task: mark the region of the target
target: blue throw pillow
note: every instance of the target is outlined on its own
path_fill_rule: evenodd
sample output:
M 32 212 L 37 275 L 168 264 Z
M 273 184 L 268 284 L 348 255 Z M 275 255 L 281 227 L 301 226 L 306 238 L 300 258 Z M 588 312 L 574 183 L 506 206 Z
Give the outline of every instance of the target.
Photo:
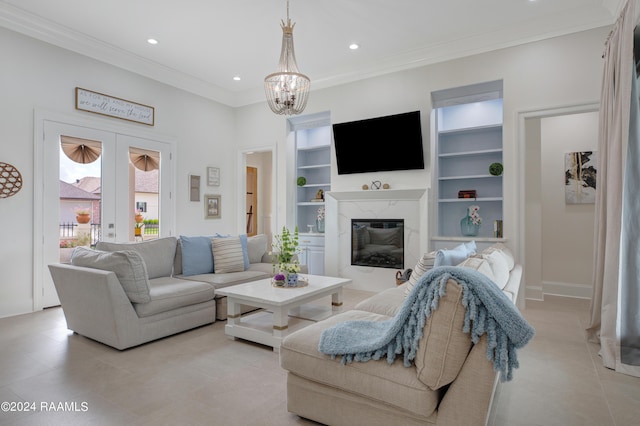
M 437 251 L 435 256 L 434 267 L 445 266 L 456 266 L 470 256 L 476 253 L 476 247 L 475 240 L 467 243 L 464 243 L 450 250 L 442 249 Z
M 248 253 L 248 237 L 246 234 L 243 234 L 239 235 L 241 243 L 243 254 L 244 266 L 244 270 L 246 270 L 249 268 L 250 264 Z
M 476 254 L 477 252 L 477 248 L 475 240 L 473 240 L 469 242 L 463 244 L 466 250 L 467 250 L 468 256 L 471 256 Z
M 213 257 L 211 237 L 203 236 L 188 237 L 186 236 L 180 236 L 182 251 L 182 275 L 186 276 L 210 273 L 214 273 L 214 261 Z

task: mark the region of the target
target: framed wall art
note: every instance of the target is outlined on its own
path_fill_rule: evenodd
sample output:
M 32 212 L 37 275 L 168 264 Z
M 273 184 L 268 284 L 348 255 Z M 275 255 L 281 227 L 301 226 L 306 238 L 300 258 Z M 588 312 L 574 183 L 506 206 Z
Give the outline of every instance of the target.
M 189 187 L 190 201 L 194 201 L 196 202 L 200 201 L 200 176 L 198 175 L 189 175 Z
M 565 154 L 565 200 L 566 204 L 588 204 L 595 203 L 596 180 L 597 174 L 596 165 L 597 167 L 597 152 L 593 151 L 584 151 L 582 152 L 573 152 Z
M 217 219 L 221 218 L 221 195 L 205 194 L 204 198 L 205 206 L 205 219 Z
M 217 167 L 207 167 L 207 185 L 210 186 L 219 186 L 220 184 L 220 169 Z

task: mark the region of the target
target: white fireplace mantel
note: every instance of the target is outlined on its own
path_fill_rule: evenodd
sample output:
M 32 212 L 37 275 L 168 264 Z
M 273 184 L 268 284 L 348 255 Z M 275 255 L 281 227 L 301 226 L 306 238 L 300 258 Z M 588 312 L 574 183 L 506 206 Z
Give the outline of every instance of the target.
M 413 268 L 427 247 L 428 238 L 427 225 L 427 207 L 428 191 L 425 187 L 413 189 L 390 189 L 350 191 L 330 191 L 325 194 L 325 273 L 331 276 L 338 276 L 352 279 L 352 288 L 373 291 L 380 291 L 395 286 L 395 269 L 351 265 L 351 219 L 356 218 L 404 219 L 404 254 L 404 268 Z
M 342 201 L 367 200 L 419 200 L 424 194 L 427 188 L 419 188 L 417 189 L 392 189 L 349 191 L 335 191 L 327 192 L 324 197 L 329 196 L 337 200 Z

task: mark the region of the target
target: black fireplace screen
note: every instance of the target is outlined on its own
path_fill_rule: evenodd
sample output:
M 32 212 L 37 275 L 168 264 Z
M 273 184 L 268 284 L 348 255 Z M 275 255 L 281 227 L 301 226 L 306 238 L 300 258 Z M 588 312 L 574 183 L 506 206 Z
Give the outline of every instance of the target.
M 351 265 L 377 267 L 399 269 L 404 269 L 404 219 L 351 219 L 351 228 L 352 254 L 351 261 Z

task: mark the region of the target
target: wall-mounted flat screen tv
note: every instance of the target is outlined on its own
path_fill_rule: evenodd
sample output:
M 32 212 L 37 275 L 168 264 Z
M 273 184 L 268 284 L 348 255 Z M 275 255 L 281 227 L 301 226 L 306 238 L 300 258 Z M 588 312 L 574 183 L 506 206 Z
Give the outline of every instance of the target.
M 387 171 L 424 169 L 424 159 L 420 115 L 419 111 L 343 123 L 337 123 L 333 125 L 333 132 L 338 174 L 349 174 Z

